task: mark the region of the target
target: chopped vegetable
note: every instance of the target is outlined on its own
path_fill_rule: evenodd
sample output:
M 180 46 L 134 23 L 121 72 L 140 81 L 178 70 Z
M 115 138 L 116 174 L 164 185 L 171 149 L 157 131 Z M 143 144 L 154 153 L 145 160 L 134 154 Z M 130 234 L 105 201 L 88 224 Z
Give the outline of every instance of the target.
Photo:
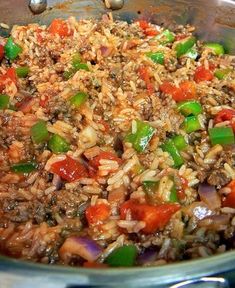
M 131 267 L 135 265 L 135 263 L 137 255 L 137 249 L 135 245 L 124 245 L 124 246 L 116 248 L 115 250 L 111 252 L 105 260 L 105 263 L 112 267 Z
M 89 71 L 88 65 L 85 63 L 77 63 L 76 66 L 76 70 L 74 71 L 83 70 Z
M 60 257 L 65 261 L 66 261 L 67 257 L 71 257 L 73 255 L 77 255 L 88 261 L 94 261 L 101 255 L 102 251 L 101 247 L 93 240 L 86 237 L 72 236 L 68 238 L 67 238 L 61 247 L 60 246 L 59 253 Z
M 148 67 L 142 66 L 138 69 L 138 72 L 141 79 L 145 82 L 146 86 L 147 89 L 149 94 L 151 95 L 154 91 L 154 87 L 153 83 L 151 83 L 150 77 L 150 73 Z
M 196 92 L 195 83 L 192 81 L 184 81 L 180 83 L 179 87 L 177 87 L 169 82 L 165 81 L 164 83 L 160 85 L 160 90 L 166 94 L 167 94 L 171 95 L 173 99 L 177 102 L 182 101 L 189 99 L 195 99 L 196 97 Z
M 175 47 L 176 55 L 178 59 L 180 57 L 189 51 L 191 47 L 192 48 L 195 44 L 196 42 L 196 38 L 190 36 L 190 37 L 182 39 L 183 40 L 178 41 L 178 42 Z
M 230 189 L 230 193 L 225 196 L 223 200 L 222 198 L 222 206 L 224 207 L 228 207 L 235 208 L 235 180 L 232 180 L 226 187 Z
M 26 67 L 20 67 L 16 68 L 16 73 L 19 78 L 23 78 L 27 77 L 28 74 L 30 70 L 29 67 L 25 66 Z
M 4 57 L 4 53 L 5 55 L 4 50 L 4 46 L 2 45 L 0 45 L 0 62 Z
M 158 42 L 162 45 L 166 45 L 166 44 L 174 42 L 175 38 L 174 34 L 170 31 L 167 29 L 165 30 L 154 38 L 160 41 Z
M 171 191 L 169 201 L 170 202 L 174 203 L 179 201 L 176 187 L 175 186 L 174 184 L 173 187 L 172 186 Z
M 9 106 L 10 98 L 9 96 L 4 94 L 0 94 L 0 110 L 3 109 L 7 109 Z
M 63 179 L 69 181 L 67 182 L 71 182 L 81 179 L 79 178 L 87 177 L 88 175 L 87 169 L 79 162 L 68 156 L 66 156 L 66 158 L 64 160 L 56 162 L 51 165 L 50 172 L 54 173 L 58 175 Z
M 16 173 L 21 173 L 26 174 L 31 172 L 37 169 L 38 166 L 36 162 L 32 161 L 30 162 L 20 162 L 12 165 L 11 167 L 11 171 L 12 171 Z
M 142 182 L 144 191 L 150 194 L 151 194 L 155 193 L 159 185 L 159 181 L 155 181 L 147 180 Z
M 232 121 L 234 118 L 235 120 L 235 110 L 231 109 L 223 109 L 217 113 L 214 119 L 214 121 L 216 124 L 222 122 L 226 121 L 230 121 L 230 123 L 234 131 L 235 131 Z
M 162 150 L 169 153 L 171 156 L 174 162 L 174 165 L 176 168 L 181 166 L 184 162 L 184 161 L 178 150 L 175 145 L 172 139 L 167 139 L 164 144 L 161 145 Z
M 81 63 L 82 59 L 80 53 L 77 53 L 73 55 L 72 60 L 72 64 L 73 68 L 76 68 L 74 69 L 79 70 L 79 64 Z
M 196 47 L 192 47 L 192 48 L 188 50 L 188 52 L 183 55 L 194 60 L 197 59 L 198 55 L 198 51 L 197 51 Z
M 51 24 L 48 29 L 49 33 L 53 35 L 57 34 L 62 38 L 67 37 L 73 35 L 73 30 L 69 28 L 68 24 L 64 20 L 60 19 L 54 19 L 51 23 Z
M 39 121 L 31 127 L 31 136 L 34 143 L 38 144 L 42 143 L 48 140 L 49 136 L 49 134 L 46 125 L 45 121 L 41 120 Z
M 148 36 L 155 36 L 159 33 L 155 28 L 151 27 L 149 23 L 147 21 L 143 20 L 138 20 L 139 25 L 143 30 L 144 34 Z
M 226 75 L 227 77 L 229 73 L 233 71 L 231 70 L 233 69 L 227 68 L 223 69 L 218 69 L 214 72 L 214 76 L 220 80 L 224 79 L 225 77 L 226 79 Z
M 72 96 L 69 100 L 71 105 L 75 106 L 76 108 L 81 106 L 84 102 L 85 103 L 88 97 L 88 95 L 86 93 L 82 92 L 78 92 L 76 95 Z
M 185 139 L 182 135 L 175 135 L 172 139 L 176 148 L 180 151 L 185 149 L 188 145 Z
M 137 132 L 128 134 L 125 138 L 125 141 L 128 142 L 132 143 L 132 144 L 134 148 L 137 152 L 143 152 L 145 148 L 146 148 L 148 144 L 155 132 L 155 129 L 148 124 L 139 120 L 136 120 L 136 131 Z
M 201 104 L 197 101 L 193 100 L 191 100 L 187 101 L 179 102 L 177 105 L 179 112 L 185 116 L 194 115 L 198 115 L 202 113 L 202 108 Z
M 50 139 L 48 143 L 48 146 L 50 150 L 54 153 L 63 153 L 69 151 L 70 147 L 70 146 L 64 138 L 57 134 L 54 134 Z
M 92 206 L 89 206 L 86 210 L 85 215 L 86 213 L 86 218 L 89 224 L 89 225 L 96 224 L 97 224 L 104 221 L 108 219 L 111 213 L 111 210 L 110 205 L 104 203 L 100 203 Z
M 171 218 L 180 208 L 181 207 L 177 204 L 165 204 L 157 205 L 157 206 L 145 204 L 141 204 L 132 200 L 131 200 L 124 202 L 120 207 L 120 215 L 121 219 L 126 219 L 127 213 L 129 214 L 130 213 L 132 219 L 134 220 L 143 221 L 145 222 L 145 226 L 141 231 L 146 234 L 153 233 L 164 228 Z
M 216 190 L 215 186 L 210 185 L 206 183 L 201 183 L 200 185 L 199 183 L 198 193 L 200 197 L 201 200 L 206 204 L 207 204 L 210 209 L 216 209 L 221 207 L 221 200 L 219 195 Z
M 198 116 L 193 115 L 191 116 L 186 117 L 183 123 L 182 124 L 182 128 L 188 133 L 194 132 L 200 130 L 202 128 L 200 122 L 198 118 Z
M 225 53 L 224 48 L 221 44 L 217 43 L 206 43 L 204 46 L 204 47 L 209 48 L 217 55 L 223 55 Z
M 210 69 L 207 69 L 203 66 L 199 66 L 195 71 L 194 78 L 195 82 L 200 83 L 198 82 L 205 81 L 211 81 L 213 78 L 213 74 Z
M 6 58 L 10 59 L 8 60 L 12 60 L 16 59 L 23 50 L 19 45 L 14 42 L 12 37 L 9 37 L 5 46 L 4 45 L 4 50 Z
M 164 63 L 164 53 L 162 52 L 150 52 L 146 53 L 146 56 L 150 58 L 154 63 L 157 63 L 163 65 Z
M 209 130 L 209 137 L 212 144 L 213 145 L 219 144 L 224 145 L 234 144 L 235 143 L 233 129 L 230 127 L 215 127 L 210 129 Z

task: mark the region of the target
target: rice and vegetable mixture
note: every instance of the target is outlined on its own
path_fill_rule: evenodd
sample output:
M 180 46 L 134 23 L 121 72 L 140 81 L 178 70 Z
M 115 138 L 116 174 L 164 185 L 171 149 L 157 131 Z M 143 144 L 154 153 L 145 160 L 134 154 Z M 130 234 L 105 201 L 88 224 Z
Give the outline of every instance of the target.
M 0 202 L 0 253 L 16 258 L 44 263 L 91 267 L 143 266 L 158 265 L 221 253 L 234 247 L 235 209 L 235 85 L 234 56 L 225 55 L 223 46 L 217 43 L 201 43 L 193 36 L 194 28 L 178 26 L 172 31 L 141 20 L 130 24 L 105 16 L 99 21 L 92 20 L 56 19 L 48 27 L 35 24 L 14 27 L 9 38 L 0 38 Z

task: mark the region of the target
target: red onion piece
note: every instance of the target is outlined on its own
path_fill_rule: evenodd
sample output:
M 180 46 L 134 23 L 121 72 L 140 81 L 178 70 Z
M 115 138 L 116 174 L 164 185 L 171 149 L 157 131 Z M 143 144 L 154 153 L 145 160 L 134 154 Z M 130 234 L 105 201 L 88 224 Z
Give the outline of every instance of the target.
M 101 54 L 103 57 L 107 57 L 111 55 L 113 49 L 111 47 L 103 46 L 103 44 L 100 48 Z
M 102 250 L 100 246 L 93 240 L 89 238 L 83 237 L 73 236 L 68 238 L 67 238 L 61 247 L 59 251 L 60 256 L 63 260 L 67 262 L 69 258 L 73 255 L 77 255 L 85 259 L 85 260 L 93 262 L 94 261 L 99 257 L 102 252 Z
M 200 184 L 199 187 L 198 191 L 200 198 L 203 202 L 207 204 L 210 209 L 214 209 L 213 210 L 221 207 L 221 201 L 220 197 L 215 188 L 216 187 L 205 183 L 202 184 Z
M 212 215 L 215 213 L 203 202 L 195 202 L 185 207 L 184 206 L 183 210 L 185 214 L 190 216 L 190 217 L 194 216 L 195 217 L 199 220 L 201 220 L 208 216 Z
M 228 215 L 223 214 L 221 215 L 213 215 L 206 217 L 198 223 L 200 227 L 205 227 L 208 229 L 217 230 L 215 231 L 225 230 L 227 226 L 228 222 L 229 224 L 230 216 Z
M 145 249 L 145 251 L 138 256 L 137 261 L 139 265 L 144 265 L 142 264 L 150 263 L 156 260 L 157 254 L 157 248 L 150 247 L 150 248 Z
M 53 175 L 52 183 L 56 188 L 58 191 L 62 186 L 62 181 L 60 176 L 56 174 Z

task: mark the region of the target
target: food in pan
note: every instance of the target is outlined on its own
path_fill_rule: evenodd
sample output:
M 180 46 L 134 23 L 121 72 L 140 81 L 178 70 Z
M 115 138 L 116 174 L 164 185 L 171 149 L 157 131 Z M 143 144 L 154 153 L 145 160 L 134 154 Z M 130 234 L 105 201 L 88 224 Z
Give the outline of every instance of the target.
M 100 21 L 95 20 L 55 19 L 48 27 L 37 24 L 13 27 L 10 37 L 0 39 L 0 197 L 0 253 L 16 258 L 44 263 L 89 267 L 122 267 L 159 265 L 221 253 L 234 248 L 235 206 L 235 86 L 234 57 L 225 53 L 224 47 L 218 43 L 201 43 L 193 34 L 195 29 L 190 26 L 178 26 L 171 30 L 140 20 L 130 24 L 104 16 Z

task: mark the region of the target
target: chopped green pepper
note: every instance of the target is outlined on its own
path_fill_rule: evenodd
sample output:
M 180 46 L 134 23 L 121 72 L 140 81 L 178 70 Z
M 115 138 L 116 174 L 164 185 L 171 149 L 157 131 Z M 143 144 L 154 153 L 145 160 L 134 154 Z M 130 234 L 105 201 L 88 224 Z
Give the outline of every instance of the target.
M 82 61 L 80 53 L 77 53 L 73 55 L 72 60 L 72 64 L 73 68 L 76 68 L 74 69 L 79 70 L 78 66 L 81 62 Z
M 224 48 L 221 44 L 217 43 L 206 43 L 204 46 L 204 47 L 209 48 L 217 55 L 223 55 L 225 53 Z
M 164 53 L 162 52 L 150 52 L 146 53 L 146 56 L 150 58 L 154 63 L 157 63 L 163 65 L 164 63 Z
M 174 167 L 180 167 L 184 162 L 184 161 L 178 150 L 175 145 L 172 139 L 169 139 L 165 141 L 164 144 L 161 145 L 162 150 L 169 153 L 171 156 L 174 162 Z
M 154 193 L 157 189 L 159 185 L 159 181 L 155 181 L 147 180 L 142 182 L 144 191 L 147 193 L 151 193 L 150 194 Z
M 50 139 L 48 143 L 48 146 L 50 150 L 54 153 L 61 153 L 69 151 L 70 147 L 66 140 L 62 137 L 56 134 L 54 134 Z
M 153 135 L 155 131 L 155 129 L 148 124 L 139 120 L 136 120 L 136 132 L 132 134 L 133 133 L 128 134 L 125 138 L 125 141 L 128 142 L 132 143 L 132 144 L 134 148 L 137 152 L 141 152 L 145 149 Z
M 25 78 L 28 74 L 30 70 L 29 71 L 29 67 L 25 66 L 26 67 L 20 67 L 16 68 L 16 73 L 19 78 Z
M 185 116 L 193 115 L 197 115 L 201 114 L 203 110 L 201 104 L 197 101 L 193 100 L 189 100 L 187 101 L 183 101 L 178 103 L 177 105 L 179 112 Z
M 196 38 L 194 37 L 189 37 L 187 38 L 186 38 L 182 40 L 178 41 L 178 42 L 175 47 L 176 55 L 178 59 L 180 57 L 189 51 L 191 47 L 192 48 L 195 44 L 196 42 Z
M 169 201 L 170 202 L 178 202 L 178 198 L 177 191 L 175 186 L 174 184 L 171 190 Z
M 109 266 L 114 267 L 131 267 L 135 265 L 135 263 L 137 255 L 137 249 L 135 245 L 125 245 L 123 246 L 118 248 L 111 252 L 105 260 L 104 262 L 108 264 Z
M 188 133 L 194 132 L 200 130 L 202 128 L 197 116 L 193 115 L 191 116 L 186 117 L 182 125 L 183 129 Z
M 232 70 L 233 69 L 227 68 L 223 69 L 218 69 L 214 72 L 214 76 L 220 80 L 224 79 Z
M 42 143 L 48 140 L 49 134 L 46 125 L 45 121 L 41 120 L 39 121 L 31 127 L 31 136 L 34 143 L 38 144 Z
M 72 68 L 66 71 L 64 71 L 63 75 L 66 80 L 70 79 L 75 73 L 76 71 Z
M 5 46 L 4 47 L 5 56 L 10 60 L 13 60 L 17 58 L 18 56 L 23 50 L 18 44 L 14 43 L 13 39 L 11 38 L 13 37 L 9 37 Z
M 86 93 L 82 92 L 78 92 L 76 95 L 72 96 L 69 100 L 71 105 L 74 105 L 75 107 L 79 107 L 87 100 L 88 96 Z
M 85 63 L 78 63 L 77 62 L 75 71 L 82 70 L 90 71 L 89 70 L 88 65 Z
M 198 52 L 196 48 L 197 47 L 191 47 L 193 48 L 189 49 L 187 53 L 185 53 L 185 56 L 194 60 L 198 57 Z
M 179 151 L 184 150 L 188 145 L 185 139 L 182 135 L 177 135 L 172 138 L 172 139 L 174 143 L 174 144 Z
M 4 94 L 0 94 L 0 110 L 3 109 L 7 109 L 9 105 L 10 99 L 10 97 L 9 96 Z
M 225 145 L 234 144 L 235 140 L 234 141 L 234 136 L 233 129 L 230 127 L 215 127 L 210 129 L 209 130 L 209 137 L 212 144 L 213 145 L 220 144 Z
M 161 33 L 155 37 L 155 39 L 159 39 L 161 41 L 159 42 L 161 45 L 165 45 L 169 43 L 174 42 L 175 38 L 174 34 L 170 31 L 167 29 L 165 30 Z
M 32 161 L 30 162 L 22 162 L 14 164 L 11 167 L 11 171 L 15 172 L 16 173 L 29 173 L 37 169 L 38 166 L 36 162 Z

